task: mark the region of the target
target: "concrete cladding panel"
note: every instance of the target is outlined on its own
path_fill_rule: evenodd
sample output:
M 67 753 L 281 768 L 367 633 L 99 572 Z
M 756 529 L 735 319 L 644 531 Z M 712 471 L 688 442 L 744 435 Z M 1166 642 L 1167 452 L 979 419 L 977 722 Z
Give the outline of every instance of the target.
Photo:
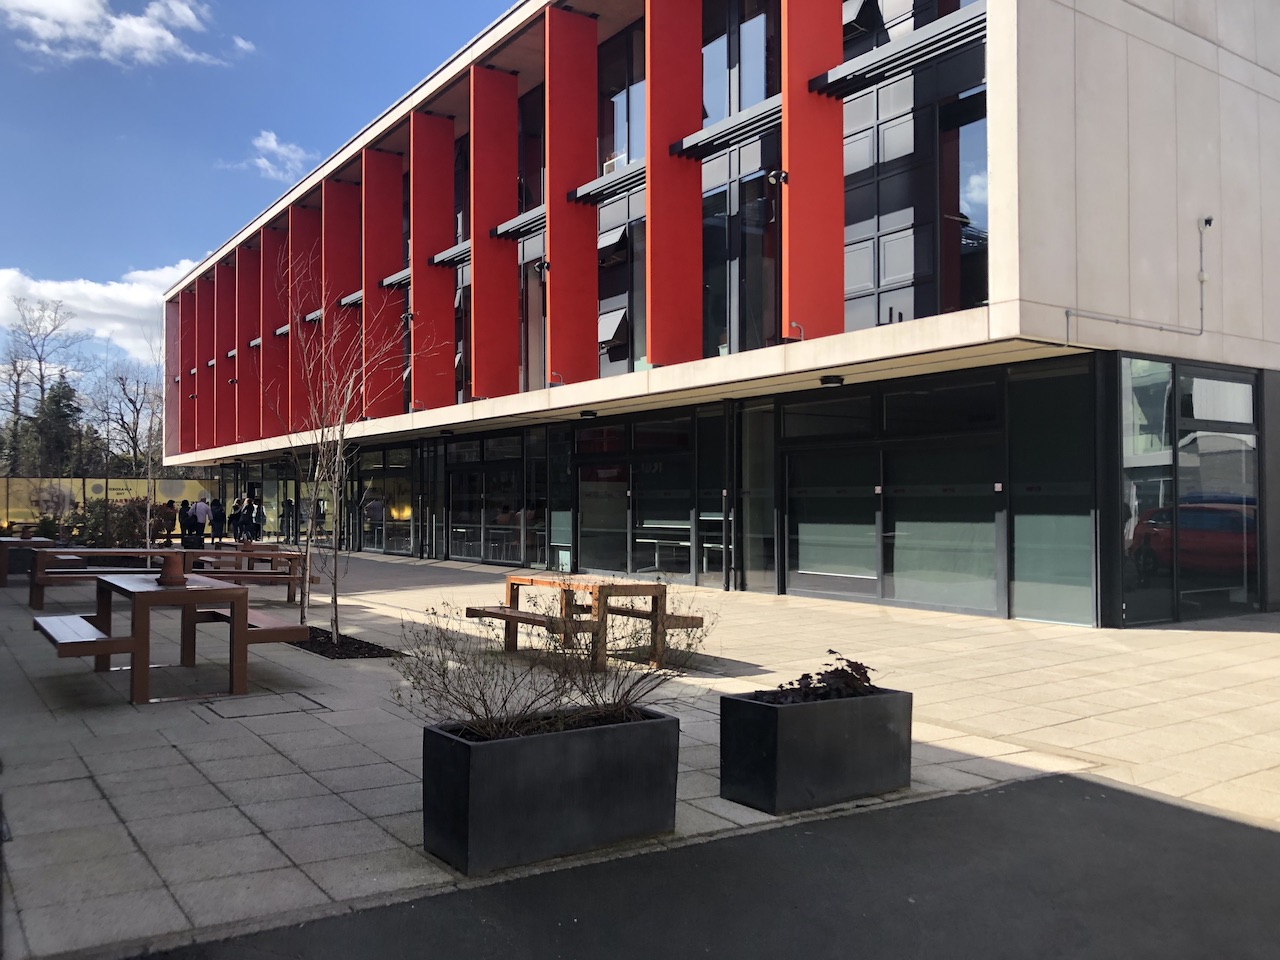
M 1211 361 L 1280 367 L 1280 288 L 1264 267 L 1280 246 L 1280 194 L 1263 172 L 1280 168 L 1280 76 L 1268 71 L 1268 43 L 1258 30 L 1280 6 L 1275 0 L 1125 0 L 1077 0 L 1073 9 L 1055 0 L 1020 0 L 1016 7 L 1017 147 L 1018 298 L 1022 302 L 1020 328 L 1023 335 L 1062 338 L 1067 308 L 1139 323 L 1082 318 L 1071 321 L 1071 340 L 1082 345 L 1148 351 Z M 1201 326 L 1200 254 L 1204 216 L 1214 221 L 1203 233 L 1205 265 L 1203 336 L 1192 336 Z M 1015 73 L 1005 63 L 989 64 L 992 80 Z M 991 151 L 999 150 L 1000 131 L 992 130 Z M 988 56 L 1008 57 L 1008 50 L 996 46 Z M 993 194 L 1003 189 L 993 176 Z

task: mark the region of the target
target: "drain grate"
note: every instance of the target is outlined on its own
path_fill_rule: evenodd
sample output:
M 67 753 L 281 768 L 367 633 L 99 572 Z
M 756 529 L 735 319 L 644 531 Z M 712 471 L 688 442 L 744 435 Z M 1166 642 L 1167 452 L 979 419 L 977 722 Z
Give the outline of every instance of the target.
M 291 693 L 287 694 L 255 696 L 205 702 L 203 706 L 217 717 L 224 719 L 234 719 L 292 713 L 312 713 L 331 712 L 328 707 L 302 694 Z

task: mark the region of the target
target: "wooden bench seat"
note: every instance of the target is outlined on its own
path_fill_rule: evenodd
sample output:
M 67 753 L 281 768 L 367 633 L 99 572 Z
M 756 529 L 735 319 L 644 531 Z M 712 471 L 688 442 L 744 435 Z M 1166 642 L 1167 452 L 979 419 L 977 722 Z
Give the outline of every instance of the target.
M 81 556 L 70 554 L 54 554 L 46 569 L 83 569 L 87 567 L 87 561 Z
M 216 567 L 200 571 L 201 575 L 242 585 L 255 583 L 262 584 L 284 584 L 287 588 L 287 602 L 292 603 L 296 602 L 297 588 L 301 579 L 301 575 L 295 575 L 284 569 L 258 570 L 232 569 Z M 311 583 L 320 583 L 319 576 L 312 576 Z
M 660 612 L 661 626 L 667 629 L 692 629 L 704 626 L 704 619 L 699 616 L 682 615 Z M 653 622 L 655 615 L 651 610 L 620 605 L 609 604 L 607 608 L 609 614 L 629 617 Z
M 110 637 L 93 625 L 84 617 L 77 615 L 35 617 L 33 621 L 33 628 L 43 634 L 56 648 L 58 658 L 62 658 L 132 653 L 137 645 L 132 637 Z
M 578 634 L 595 634 L 599 625 L 595 620 L 576 619 L 552 616 L 505 606 L 487 606 L 483 607 L 467 607 L 464 614 L 469 618 L 502 620 L 505 624 L 504 634 L 505 648 L 509 652 L 517 649 L 518 626 L 523 625 L 541 627 L 551 633 L 567 636 Z
M 309 636 L 309 628 L 295 621 L 288 620 L 265 611 L 251 609 L 248 614 L 249 643 L 278 642 L 294 643 L 306 640 Z M 215 622 L 230 623 L 231 615 L 227 608 L 199 608 L 195 619 L 200 622 Z
M 82 581 L 95 581 L 99 576 L 145 574 L 156 569 L 147 567 L 49 567 L 33 572 L 30 579 L 28 605 L 35 610 L 44 610 L 45 588 L 54 583 Z M 52 561 L 58 559 L 51 556 Z

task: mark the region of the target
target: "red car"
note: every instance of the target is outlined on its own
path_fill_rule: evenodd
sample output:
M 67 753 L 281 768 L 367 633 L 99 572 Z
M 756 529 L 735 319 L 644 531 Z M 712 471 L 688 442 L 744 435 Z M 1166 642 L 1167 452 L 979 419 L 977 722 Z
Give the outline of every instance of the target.
M 1258 565 L 1256 508 L 1253 504 L 1207 502 L 1179 505 L 1177 509 L 1180 569 L 1204 573 L 1238 575 L 1243 572 L 1253 573 Z M 1172 566 L 1174 533 L 1172 506 L 1146 510 L 1139 518 L 1128 545 L 1128 552 L 1141 574 L 1149 575 Z

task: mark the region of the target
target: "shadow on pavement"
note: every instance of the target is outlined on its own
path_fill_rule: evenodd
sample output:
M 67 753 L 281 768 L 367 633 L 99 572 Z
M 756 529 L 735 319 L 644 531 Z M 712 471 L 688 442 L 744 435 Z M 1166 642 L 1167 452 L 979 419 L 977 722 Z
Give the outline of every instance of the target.
M 1280 942 L 1280 915 L 1275 908 L 1275 864 L 1280 861 L 1280 835 L 1080 778 L 1052 776 L 977 793 L 871 811 L 517 879 L 151 956 L 174 960 L 227 960 L 457 957 L 476 958 L 600 958 L 647 960 L 657 957 L 812 958 L 1099 958 L 1273 958 Z

